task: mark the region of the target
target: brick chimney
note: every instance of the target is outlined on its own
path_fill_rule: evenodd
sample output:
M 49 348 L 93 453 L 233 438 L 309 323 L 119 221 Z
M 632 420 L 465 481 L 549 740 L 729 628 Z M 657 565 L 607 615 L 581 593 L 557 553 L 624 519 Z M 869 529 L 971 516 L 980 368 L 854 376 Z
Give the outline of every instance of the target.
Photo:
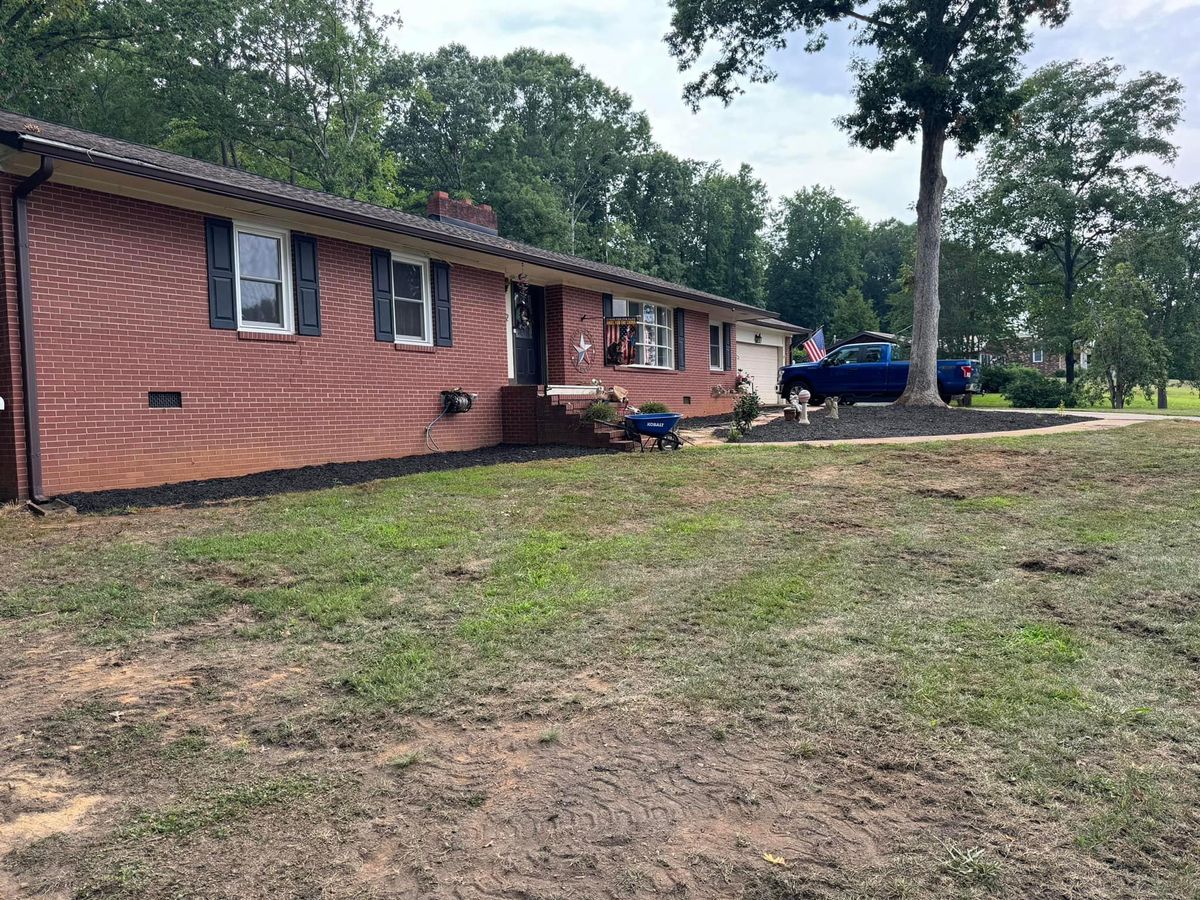
M 429 196 L 427 207 L 427 218 L 494 235 L 498 234 L 497 214 L 490 205 L 476 205 L 470 200 L 453 200 L 446 191 L 436 191 Z

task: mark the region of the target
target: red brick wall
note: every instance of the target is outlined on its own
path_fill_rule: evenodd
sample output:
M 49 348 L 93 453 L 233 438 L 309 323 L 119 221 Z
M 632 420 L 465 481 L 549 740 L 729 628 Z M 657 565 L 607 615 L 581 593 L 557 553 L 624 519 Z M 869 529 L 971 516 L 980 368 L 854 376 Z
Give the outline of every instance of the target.
M 422 430 L 440 411 L 439 390 L 460 386 L 480 395 L 471 413 L 441 421 L 433 435 L 443 450 L 473 448 L 502 441 L 500 389 L 507 381 L 503 274 L 456 266 L 452 274 L 454 347 L 405 351 L 374 340 L 369 247 L 318 237 L 323 335 L 268 342 L 209 328 L 203 216 L 197 213 L 52 183 L 38 190 L 29 200 L 45 493 L 155 484 L 336 461 L 353 461 L 426 452 Z M 183 409 L 147 409 L 147 391 L 182 391 Z M 0 439 L 10 441 L 11 411 L 5 411 Z
M 680 412 L 688 416 L 702 416 L 722 414 L 731 411 L 733 399 L 728 396 L 713 398 L 711 389 L 718 384 L 732 391 L 737 366 L 736 340 L 731 337 L 732 367 L 728 372 L 712 372 L 709 367 L 709 317 L 707 313 L 687 310 L 685 320 L 685 369 L 681 371 L 623 367 L 611 368 L 602 366 L 603 322 L 602 294 L 570 286 L 558 285 L 546 288 L 547 347 L 549 382 L 553 384 L 587 384 L 594 378 L 602 380 L 607 388 L 618 385 L 628 390 L 633 405 L 652 400 L 663 402 L 674 412 Z M 580 373 L 574 366 L 573 340 L 581 327 L 588 331 L 596 348 L 596 362 L 588 372 Z M 690 397 L 690 404 L 685 404 L 684 396 Z
M 0 172 L 0 396 L 4 399 L 5 409 L 0 412 L 0 498 L 23 497 L 28 491 L 24 460 L 26 454 L 22 403 L 23 389 L 20 362 L 20 336 L 13 226 L 12 192 L 20 179 Z

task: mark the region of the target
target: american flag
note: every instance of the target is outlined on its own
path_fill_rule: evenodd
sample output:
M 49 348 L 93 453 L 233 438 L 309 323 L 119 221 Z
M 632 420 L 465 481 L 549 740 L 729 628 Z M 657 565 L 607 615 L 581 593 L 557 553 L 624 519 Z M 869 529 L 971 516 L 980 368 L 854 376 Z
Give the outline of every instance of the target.
M 804 342 L 803 346 L 810 362 L 819 362 L 827 356 L 822 327 L 812 334 L 809 339 Z

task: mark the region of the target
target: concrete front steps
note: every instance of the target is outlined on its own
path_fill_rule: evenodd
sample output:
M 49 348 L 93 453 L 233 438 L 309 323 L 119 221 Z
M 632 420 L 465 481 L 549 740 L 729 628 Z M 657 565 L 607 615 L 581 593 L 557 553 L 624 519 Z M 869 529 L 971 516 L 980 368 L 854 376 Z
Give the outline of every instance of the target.
M 504 439 L 506 443 L 531 444 L 563 444 L 629 452 L 638 449 L 637 443 L 626 439 L 619 429 L 582 420 L 582 414 L 595 400 L 594 394 L 573 393 L 552 388 L 548 395 L 537 386 L 511 385 L 501 389 L 503 413 Z

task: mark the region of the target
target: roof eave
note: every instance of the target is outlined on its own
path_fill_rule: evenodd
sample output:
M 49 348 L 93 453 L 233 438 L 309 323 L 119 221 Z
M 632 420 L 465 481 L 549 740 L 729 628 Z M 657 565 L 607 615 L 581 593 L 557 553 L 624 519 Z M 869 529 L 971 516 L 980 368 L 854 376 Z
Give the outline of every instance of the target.
M 461 249 L 528 264 L 741 313 L 750 318 L 771 314 L 767 310 L 682 289 L 674 289 L 646 280 L 599 271 L 584 265 L 575 265 L 535 253 L 525 253 L 515 249 L 502 250 L 484 242 L 472 240 L 469 236 L 448 235 L 438 230 L 378 219 L 368 215 L 330 208 L 321 204 L 228 184 L 97 151 L 86 150 L 60 142 L 12 131 L 0 133 L 0 142 L 24 152 L 42 155 L 65 161 L 149 179 L 216 195 L 250 201 L 341 222 L 407 236 Z

